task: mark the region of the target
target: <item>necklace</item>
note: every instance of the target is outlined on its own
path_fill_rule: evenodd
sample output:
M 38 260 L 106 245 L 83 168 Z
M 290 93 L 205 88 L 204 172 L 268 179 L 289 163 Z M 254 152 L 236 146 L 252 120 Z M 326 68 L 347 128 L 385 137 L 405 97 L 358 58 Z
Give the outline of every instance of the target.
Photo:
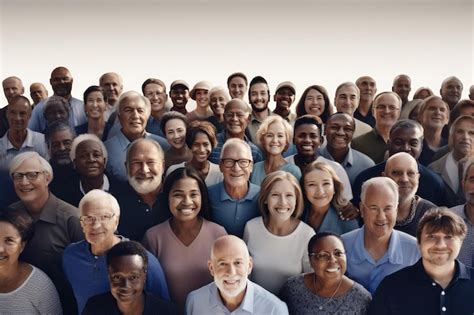
M 343 278 L 341 276 L 341 280 L 340 280 L 336 289 L 331 296 L 326 302 L 321 305 L 318 306 L 319 311 L 320 310 L 323 310 L 326 305 L 332 300 L 338 291 L 342 283 Z M 316 274 L 313 274 L 312 280 L 315 293 L 317 294 L 315 278 L 316 278 Z
M 411 201 L 409 214 L 405 219 L 399 220 L 396 221 L 396 226 L 403 226 L 408 224 L 412 222 L 415 216 L 416 212 L 417 200 L 416 196 L 414 196 Z

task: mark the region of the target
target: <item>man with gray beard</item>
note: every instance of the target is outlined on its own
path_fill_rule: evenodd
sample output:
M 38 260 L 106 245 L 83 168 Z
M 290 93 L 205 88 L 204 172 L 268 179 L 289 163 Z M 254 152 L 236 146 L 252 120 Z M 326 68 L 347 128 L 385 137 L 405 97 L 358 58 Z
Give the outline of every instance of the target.
M 163 209 L 167 209 L 164 205 L 166 197 L 161 194 L 161 188 L 164 165 L 164 154 L 162 149 L 158 143 L 153 140 L 149 139 L 140 138 L 131 143 L 126 154 L 126 166 L 128 182 L 117 184 L 115 190 L 111 193 L 117 197 L 120 207 L 122 210 L 118 230 L 119 234 L 134 240 L 141 241 L 147 229 L 168 219 L 171 215 Z

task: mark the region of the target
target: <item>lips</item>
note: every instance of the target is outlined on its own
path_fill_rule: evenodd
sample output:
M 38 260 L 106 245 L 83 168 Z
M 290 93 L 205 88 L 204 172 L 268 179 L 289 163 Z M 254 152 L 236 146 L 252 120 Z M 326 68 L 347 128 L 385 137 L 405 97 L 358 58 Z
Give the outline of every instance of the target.
M 327 268 L 325 271 L 329 273 L 335 273 L 340 271 L 340 267 L 330 267 L 332 268 Z

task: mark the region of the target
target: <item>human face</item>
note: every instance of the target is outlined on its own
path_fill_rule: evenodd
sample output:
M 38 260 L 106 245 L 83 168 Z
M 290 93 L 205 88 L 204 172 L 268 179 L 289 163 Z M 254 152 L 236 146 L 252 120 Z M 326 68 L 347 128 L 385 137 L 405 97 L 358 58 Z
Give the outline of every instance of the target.
M 418 188 L 420 175 L 418 171 L 418 166 L 415 160 L 408 158 L 404 156 L 398 156 L 386 163 L 386 169 L 387 169 L 384 173 L 384 175 L 394 180 L 398 184 L 399 196 L 400 202 L 408 201 L 412 199 L 415 195 Z
M 471 166 L 468 170 L 465 178 L 463 181 L 463 189 L 466 201 L 466 203 L 472 207 L 473 205 L 474 207 L 474 167 Z
M 9 104 L 13 98 L 13 97 L 24 94 L 24 88 L 22 84 L 22 82 L 15 78 L 10 78 L 5 80 L 4 80 L 2 85 L 5 97 L 7 100 Z
M 212 146 L 208 136 L 204 133 L 200 132 L 196 134 L 194 141 L 191 147 L 191 151 L 193 155 L 193 158 L 198 162 L 202 163 L 206 162 L 208 158 L 212 151 Z
M 378 97 L 376 101 L 373 105 L 373 111 L 374 117 L 376 121 L 376 126 L 380 128 L 390 128 L 398 119 L 400 115 L 400 107 L 401 105 L 398 99 L 395 95 L 388 93 Z
M 226 159 L 241 160 L 239 159 L 253 160 L 251 155 L 246 148 L 239 144 L 240 145 L 232 145 L 225 148 L 227 149 L 223 152 L 221 161 L 220 162 L 220 169 L 223 174 L 224 182 L 227 186 L 236 188 L 247 187 L 249 178 L 251 173 L 253 169 L 253 162 L 248 167 L 244 168 L 240 167 L 238 163 L 235 163 L 232 167 L 228 168 L 224 166 L 222 160 Z
M 358 108 L 360 99 L 357 91 L 354 86 L 346 86 L 339 89 L 338 93 L 335 99 L 335 105 L 338 111 L 346 113 L 352 116 L 357 108 Z
M 53 104 L 49 104 L 44 112 L 44 116 L 47 123 L 49 125 L 57 121 L 62 121 L 67 123 L 69 119 L 69 113 L 68 111 L 63 104 L 59 103 L 51 103 Z
M 4 221 L 0 221 L 0 270 L 4 270 L 8 267 L 17 264 L 19 256 L 24 249 L 25 243 L 21 239 L 21 237 L 17 229 L 13 225 L 9 223 Z
M 341 279 L 345 273 L 347 264 L 344 247 L 341 241 L 337 238 L 333 236 L 328 236 L 319 240 L 315 245 L 312 250 L 315 255 L 310 256 L 310 264 L 318 279 Z
M 119 74 L 112 73 L 108 73 L 103 76 L 101 81 L 100 84 L 103 89 L 108 103 L 112 105 L 115 105 L 119 98 L 120 94 L 121 94 L 123 89 L 123 85 L 121 79 L 118 75 Z
M 295 131 L 294 139 L 294 143 L 297 149 L 298 154 L 305 156 L 314 156 L 321 143 L 321 140 L 319 130 L 317 126 L 313 124 L 304 124 L 297 127 Z
M 80 175 L 89 178 L 93 178 L 102 177 L 104 173 L 106 161 L 103 154 L 101 146 L 95 141 L 91 140 L 87 140 L 80 143 L 76 148 L 76 156 L 73 162 L 76 170 Z
M 269 97 L 269 92 L 267 84 L 263 83 L 259 83 L 252 85 L 250 88 L 250 96 L 249 100 L 252 108 L 255 112 L 262 112 L 267 110 L 268 109 Z
M 30 95 L 34 103 L 35 104 L 36 104 L 43 100 L 47 98 L 48 94 L 47 90 L 46 89 L 43 84 L 38 83 L 36 84 L 32 84 L 30 87 Z
M 201 89 L 197 89 L 195 93 L 196 105 L 199 107 L 203 108 L 207 108 L 209 104 L 208 90 Z
M 292 183 L 287 180 L 277 180 L 272 186 L 268 194 L 267 198 L 265 202 L 268 208 L 270 220 L 274 220 L 282 222 L 289 221 L 295 209 L 297 199 L 296 198 L 295 188 Z
M 354 132 L 355 128 L 355 124 L 353 118 L 346 114 L 336 114 L 327 121 L 325 130 L 325 134 L 327 141 L 327 146 L 335 150 L 348 150 L 353 137 Z
M 364 76 L 364 77 L 359 78 L 356 83 L 356 84 L 360 91 L 360 99 L 364 101 L 364 102 L 368 102 L 371 103 L 375 95 L 376 95 L 377 89 L 376 83 L 374 79 L 368 76 Z
M 123 133 L 130 139 L 128 140 L 134 140 L 142 136 L 145 130 L 146 124 L 150 113 L 144 101 L 139 98 L 129 98 L 119 109 L 119 118 Z
M 430 97 L 428 96 L 432 96 L 431 95 L 428 90 L 425 89 L 420 92 L 419 93 L 417 98 L 420 99 L 424 99 Z
M 322 93 L 315 89 L 310 89 L 307 94 L 304 101 L 304 106 L 306 113 L 320 117 L 323 113 L 325 109 L 326 104 L 325 103 L 324 97 Z
M 408 99 L 409 94 L 411 90 L 411 81 L 409 77 L 407 76 L 399 76 L 395 81 L 393 87 L 393 91 L 398 94 L 405 103 Z
M 365 199 L 361 203 L 361 214 L 364 220 L 364 226 L 367 237 L 378 239 L 389 239 L 396 221 L 398 202 L 391 190 L 385 186 L 375 186 L 373 185 L 367 188 Z
M 6 117 L 9 125 L 9 130 L 20 131 L 26 130 L 29 120 L 31 116 L 31 106 L 25 101 L 21 100 L 17 100 L 17 101 L 8 105 L 6 113 Z
M 50 79 L 50 83 L 55 95 L 60 96 L 65 98 L 69 98 L 71 93 L 73 81 L 71 74 L 68 69 L 64 68 L 58 68 L 53 71 Z
M 244 79 L 240 77 L 236 76 L 231 79 L 228 86 L 230 96 L 233 98 L 238 98 L 243 100 L 245 93 L 247 89 L 247 86 Z
M 447 266 L 454 263 L 454 261 L 458 255 L 463 241 L 460 237 L 440 231 L 428 233 L 426 228 L 428 227 L 424 226 L 419 245 L 421 255 L 424 263 L 434 267 L 435 266 Z
M 170 97 L 172 102 L 175 107 L 184 109 L 188 101 L 189 97 L 189 91 L 186 87 L 179 85 L 174 87 L 173 88 L 170 92 Z
M 447 102 L 452 108 L 460 99 L 463 88 L 462 84 L 458 79 L 454 78 L 452 79 L 447 81 L 442 87 L 440 91 L 443 100 Z
M 421 153 L 423 141 L 422 138 L 423 134 L 419 128 L 398 128 L 391 133 L 388 143 L 388 148 L 390 156 L 396 153 L 401 152 L 405 152 L 412 155 L 417 161 Z
M 39 173 L 37 178 L 33 180 L 29 180 L 26 176 L 22 176 L 21 180 L 14 180 L 13 182 L 15 191 L 20 200 L 25 203 L 29 203 L 44 199 L 45 197 L 49 195 L 49 191 L 48 186 L 51 180 L 50 175 L 44 171 L 40 163 L 37 159 L 28 159 L 23 162 L 13 173 L 17 173 L 37 172 Z
M 216 117 L 220 117 L 224 114 L 224 110 L 225 106 L 228 101 L 228 97 L 226 97 L 224 92 L 222 91 L 218 91 L 213 93 L 210 97 L 210 106 L 213 112 Z
M 178 149 L 182 149 L 185 144 L 186 126 L 184 122 L 180 119 L 171 119 L 166 123 L 165 128 L 165 135 L 168 142 L 173 148 Z
M 159 190 L 163 173 L 163 160 L 159 159 L 158 154 L 158 149 L 153 145 L 146 141 L 141 143 L 136 144 L 129 153 L 129 156 L 127 164 L 128 168 L 129 182 L 136 192 L 140 194 L 147 194 Z
M 249 114 L 246 107 L 244 106 L 248 106 L 243 103 L 236 103 L 232 100 L 231 103 L 226 107 L 224 115 L 224 121 L 226 132 L 232 137 L 242 137 L 245 133 L 245 129 L 247 128 L 249 120 Z
M 194 178 L 186 177 L 176 181 L 173 185 L 168 196 L 170 212 L 177 221 L 189 221 L 196 220 L 201 208 L 202 197 L 198 182 Z
M 285 87 L 279 89 L 276 93 L 274 97 L 274 101 L 276 102 L 276 107 L 277 107 L 284 111 L 289 112 L 290 108 L 293 103 L 295 99 L 295 95 L 292 89 Z
M 316 169 L 308 173 L 304 176 L 304 187 L 306 195 L 309 201 L 313 207 L 321 209 L 327 209 L 332 201 L 335 193 L 334 182 L 332 176 L 327 172 L 320 170 Z
M 50 146 L 49 147 L 51 160 L 56 163 L 60 165 L 66 165 L 71 163 L 69 152 L 70 152 L 73 139 L 72 133 L 68 130 L 61 130 L 53 133 L 50 137 L 49 142 Z
M 108 271 L 109 281 L 111 289 L 111 293 L 119 304 L 130 304 L 142 298 L 146 278 L 146 274 L 142 257 L 138 255 L 126 255 L 124 256 L 119 256 L 112 259 L 108 267 Z
M 284 128 L 283 124 L 279 123 L 273 123 L 268 126 L 268 130 L 262 137 L 262 144 L 264 149 L 267 154 L 272 155 L 281 155 L 283 151 L 287 148 L 288 144 L 288 140 L 286 136 L 285 128 Z
M 92 245 L 111 244 L 114 239 L 114 234 L 117 229 L 119 220 L 119 216 L 115 214 L 111 207 L 110 202 L 106 199 L 101 198 L 90 202 L 85 203 L 82 207 L 80 220 L 82 229 L 84 233 L 86 241 Z M 92 217 L 96 219 L 91 223 L 89 224 L 85 222 L 84 217 Z
M 85 108 L 86 114 L 89 118 L 94 119 L 98 119 L 102 118 L 104 113 L 106 109 L 106 105 L 105 103 L 104 96 L 101 92 L 97 91 L 89 93 L 85 101 Z
M 215 247 L 211 256 L 211 261 L 208 262 L 208 266 L 211 274 L 214 278 L 214 281 L 224 299 L 229 298 L 235 298 L 245 294 L 245 291 L 248 277 L 252 269 L 252 261 L 248 254 L 244 245 L 235 243 L 235 240 L 234 243 L 223 246 Z
M 461 109 L 460 110 L 459 116 L 464 116 L 462 115 L 470 116 L 474 116 L 474 107 L 470 106 L 469 107 L 465 107 Z
M 471 120 L 464 119 L 459 121 L 455 127 L 452 134 L 453 154 L 455 158 L 459 159 L 467 157 L 472 156 L 474 152 L 474 126 Z
M 154 83 L 150 83 L 145 86 L 144 91 L 144 96 L 146 97 L 150 100 L 151 106 L 151 112 L 154 113 L 158 113 L 162 112 L 165 108 L 165 106 L 167 98 L 164 87 L 158 84 Z
M 445 104 L 441 100 L 437 99 L 432 99 L 426 106 L 424 111 L 422 113 L 421 117 L 419 117 L 421 123 L 425 128 L 427 127 L 435 129 L 439 129 L 444 127 L 448 123 L 449 117 L 449 113 L 448 109 Z

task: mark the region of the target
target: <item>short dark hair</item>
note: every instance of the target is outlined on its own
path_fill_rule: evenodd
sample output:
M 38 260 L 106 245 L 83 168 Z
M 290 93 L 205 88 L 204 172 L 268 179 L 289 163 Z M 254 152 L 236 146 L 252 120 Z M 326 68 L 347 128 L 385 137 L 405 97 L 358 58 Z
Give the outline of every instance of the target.
M 308 114 L 305 109 L 304 103 L 307 95 L 310 91 L 312 89 L 316 90 L 317 91 L 323 95 L 323 98 L 325 103 L 325 107 L 323 112 L 320 117 L 322 121 L 323 122 L 327 122 L 326 121 L 330 115 L 331 111 L 331 104 L 328 95 L 327 91 L 323 86 L 317 85 L 312 85 L 308 87 L 304 90 L 304 91 L 296 106 L 296 113 L 298 117 Z
M 307 248 L 308 254 L 312 253 L 313 251 L 313 249 L 320 240 L 327 237 L 333 236 L 340 240 L 344 247 L 344 243 L 340 235 L 332 232 L 321 232 L 312 236 L 308 243 L 308 247 Z
M 88 95 L 94 92 L 100 92 L 104 98 L 105 100 L 105 96 L 104 91 L 102 87 L 95 85 L 91 85 L 93 86 L 90 86 L 85 90 L 83 94 L 83 100 L 85 105 Z
M 5 222 L 10 224 L 15 227 L 19 234 L 21 238 L 22 242 L 27 242 L 31 240 L 33 236 L 34 232 L 34 224 L 33 219 L 30 214 L 26 211 L 21 209 L 0 209 L 0 222 Z
M 396 121 L 392 127 L 391 128 L 389 134 L 389 139 L 392 135 L 392 133 L 399 129 L 416 129 L 420 130 L 421 134 L 421 138 L 423 138 L 424 129 L 422 125 L 418 122 L 411 119 L 401 119 L 397 121 Z
M 295 137 L 296 133 L 296 129 L 300 126 L 306 124 L 311 124 L 316 125 L 319 131 L 320 135 L 320 137 L 323 136 L 322 131 L 322 121 L 320 117 L 308 114 L 297 118 L 294 123 L 294 128 L 293 126 L 294 134 Z
M 202 133 L 208 137 L 213 149 L 217 143 L 216 134 L 216 130 L 214 126 L 210 123 L 206 121 L 201 121 L 197 120 L 190 123 L 186 131 L 186 136 L 185 140 L 188 147 L 190 148 L 194 142 L 197 134 Z
M 186 116 L 179 112 L 175 111 L 168 111 L 170 112 L 166 112 L 163 116 L 160 123 L 160 128 L 163 134 L 166 135 L 165 128 L 167 122 L 173 119 L 179 119 L 183 121 L 187 129 L 188 125 L 188 120 L 186 117 Z
M 69 130 L 73 137 L 74 139 L 76 135 L 76 134 L 74 129 L 70 127 L 71 126 L 67 123 L 63 121 L 56 121 L 49 125 L 48 126 L 45 132 L 45 140 L 49 147 L 50 143 L 49 144 L 51 135 L 57 132 L 65 130 Z
M 163 186 L 163 193 L 165 197 L 165 201 L 166 209 L 169 213 L 167 214 L 171 215 L 169 204 L 169 195 L 174 184 L 179 180 L 186 178 L 191 178 L 196 180 L 201 194 L 201 209 L 198 215 L 206 219 L 210 219 L 209 208 L 210 208 L 207 187 L 204 180 L 198 172 L 192 168 L 188 167 L 181 167 L 176 169 L 166 176 Z
M 232 73 L 227 79 L 227 86 L 229 86 L 230 82 L 233 78 L 238 77 L 242 78 L 245 82 L 246 85 L 248 85 L 248 81 L 246 75 L 244 73 L 240 72 L 234 72 L 236 73 Z
M 431 233 L 442 231 L 447 234 L 458 236 L 462 239 L 464 239 L 466 235 L 467 231 L 467 227 L 463 219 L 452 211 L 445 207 L 436 207 L 438 208 L 433 208 L 425 212 L 418 224 L 416 235 L 418 243 L 420 243 L 422 234 L 424 229 L 426 228 L 426 232 Z
M 255 76 L 250 82 L 248 90 L 248 96 L 250 100 L 250 97 L 251 91 L 250 91 L 252 86 L 256 84 L 263 83 L 267 85 L 267 89 L 268 95 L 270 98 L 270 93 L 267 80 L 261 76 Z
M 144 271 L 147 272 L 148 262 L 148 258 L 146 249 L 139 243 L 135 241 L 121 241 L 115 245 L 107 252 L 106 257 L 106 264 L 108 268 L 110 266 L 113 259 L 118 257 L 125 256 L 130 256 L 137 255 L 141 257 L 143 262 Z
M 453 108 L 451 111 L 450 115 L 450 119 L 448 125 L 450 127 L 456 119 L 460 116 L 461 116 L 461 110 L 465 109 L 466 108 L 474 108 L 474 100 L 466 99 L 462 100 L 460 100 Z

